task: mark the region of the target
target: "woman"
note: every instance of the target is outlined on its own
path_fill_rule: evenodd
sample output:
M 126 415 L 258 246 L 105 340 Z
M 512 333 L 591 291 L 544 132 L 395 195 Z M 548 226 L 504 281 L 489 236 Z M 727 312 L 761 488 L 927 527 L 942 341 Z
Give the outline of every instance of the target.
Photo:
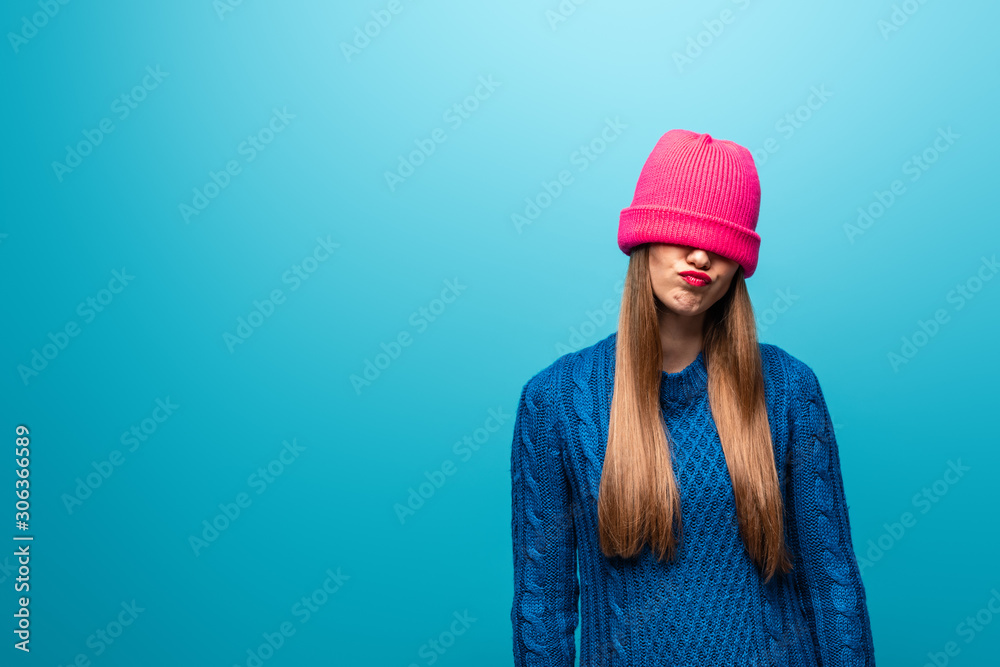
M 643 167 L 631 206 L 621 212 L 617 242 L 629 259 L 617 331 L 590 347 L 562 356 L 527 382 L 521 393 L 511 454 L 514 597 L 511 611 L 515 665 L 574 665 L 576 627 L 581 613 L 580 665 L 789 666 L 875 665 L 865 591 L 854 553 L 834 430 L 819 382 L 809 366 L 773 344 L 758 343 L 752 307 L 744 280 L 755 272 L 760 239 L 756 232 L 761 190 L 752 156 L 744 146 L 682 129 L 663 134 Z

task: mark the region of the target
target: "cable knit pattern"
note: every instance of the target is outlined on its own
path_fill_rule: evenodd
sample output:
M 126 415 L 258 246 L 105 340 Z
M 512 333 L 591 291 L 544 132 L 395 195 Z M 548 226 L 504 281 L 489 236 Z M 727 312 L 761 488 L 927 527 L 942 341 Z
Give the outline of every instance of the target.
M 851 533 L 837 445 L 830 415 L 818 380 L 810 368 L 800 368 L 801 392 L 798 396 L 798 413 L 805 417 L 792 425 L 793 436 L 801 443 L 798 452 L 802 459 L 792 464 L 792 484 L 794 500 L 801 507 L 794 515 L 791 527 L 805 556 L 797 577 L 797 584 L 811 607 L 819 643 L 823 648 L 823 665 L 868 666 L 873 659 L 866 598 L 851 540 Z
M 616 333 L 595 344 L 561 357 L 530 379 L 522 389 L 515 421 L 511 457 L 514 593 L 511 614 L 515 666 L 574 666 L 576 658 L 575 629 L 580 624 L 580 667 L 705 667 L 805 667 L 874 666 L 874 653 L 865 593 L 854 553 L 837 447 L 828 410 L 816 376 L 808 366 L 775 345 L 761 344 L 768 414 L 786 516 L 786 539 L 794 559 L 794 570 L 764 584 L 739 537 L 735 502 L 728 470 L 708 402 L 704 353 L 679 373 L 662 373 L 660 403 L 672 446 L 672 463 L 680 492 L 684 531 L 674 561 L 659 562 L 648 546 L 633 559 L 607 558 L 600 552 L 597 528 L 597 499 L 606 446 L 614 372 Z
M 545 377 L 540 377 L 523 387 L 515 420 L 514 447 L 512 451 L 512 533 L 514 542 L 515 598 L 512 614 L 515 641 L 519 647 L 519 665 L 573 665 L 575 650 L 574 632 L 577 624 L 578 581 L 576 575 L 576 550 L 570 493 L 561 464 L 561 450 L 550 409 L 552 388 Z

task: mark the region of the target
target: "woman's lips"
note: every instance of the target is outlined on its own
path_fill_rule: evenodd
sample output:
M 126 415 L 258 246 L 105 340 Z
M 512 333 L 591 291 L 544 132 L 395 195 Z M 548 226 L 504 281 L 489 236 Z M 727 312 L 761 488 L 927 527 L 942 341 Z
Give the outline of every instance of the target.
M 692 272 L 682 272 L 680 275 L 685 281 L 694 286 L 703 286 L 708 284 L 711 282 L 711 278 L 706 274 L 698 272 Z

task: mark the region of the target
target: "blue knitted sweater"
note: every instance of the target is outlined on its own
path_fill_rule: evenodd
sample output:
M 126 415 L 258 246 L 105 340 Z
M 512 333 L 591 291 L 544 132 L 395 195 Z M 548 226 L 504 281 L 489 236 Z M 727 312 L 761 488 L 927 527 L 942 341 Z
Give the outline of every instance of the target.
M 734 496 L 723 451 L 709 407 L 704 353 L 679 373 L 662 373 L 661 406 L 674 448 L 671 457 L 680 493 L 684 531 L 673 561 L 658 562 L 648 545 L 634 559 L 608 558 L 600 551 L 597 524 L 597 500 L 605 450 L 614 373 L 616 332 L 593 345 L 560 357 L 524 384 L 516 416 L 511 456 L 514 592 L 511 612 L 515 666 L 573 666 L 576 655 L 575 629 L 580 621 L 580 667 L 615 666 L 700 667 L 875 666 L 865 591 L 854 553 L 837 446 L 829 413 L 818 380 L 810 367 L 775 345 L 761 343 L 767 408 L 785 511 L 786 541 L 794 558 L 794 570 L 763 583 L 738 533 Z

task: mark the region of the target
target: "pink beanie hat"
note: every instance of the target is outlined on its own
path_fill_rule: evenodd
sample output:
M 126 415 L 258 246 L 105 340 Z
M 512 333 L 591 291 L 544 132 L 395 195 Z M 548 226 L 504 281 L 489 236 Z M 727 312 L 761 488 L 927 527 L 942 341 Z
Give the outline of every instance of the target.
M 649 242 L 671 243 L 692 246 L 713 252 L 738 262 L 744 268 L 744 277 L 750 277 L 756 269 L 760 238 L 755 231 L 760 206 L 760 183 L 751 152 L 737 143 L 682 129 L 672 129 L 661 137 L 647 159 L 640 174 L 631 206 L 621 211 L 618 235 L 619 248 L 628 255 L 634 246 Z

